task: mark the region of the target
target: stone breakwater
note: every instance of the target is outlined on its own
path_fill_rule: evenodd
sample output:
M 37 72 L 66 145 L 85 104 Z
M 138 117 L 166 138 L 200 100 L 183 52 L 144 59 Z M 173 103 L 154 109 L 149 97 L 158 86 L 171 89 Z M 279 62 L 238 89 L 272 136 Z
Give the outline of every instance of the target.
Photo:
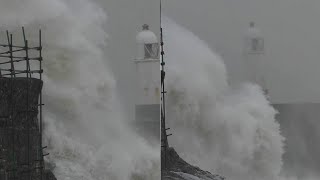
M 0 77 L 0 150 L 0 157 L 2 160 L 0 163 L 0 179 L 14 179 L 15 176 L 22 180 L 29 178 L 29 171 L 32 179 L 40 179 L 40 171 L 38 167 L 40 166 L 41 154 L 42 149 L 40 146 L 40 137 L 38 114 L 38 103 L 39 97 L 43 84 L 41 80 L 33 78 L 15 77 L 17 78 L 8 78 Z M 50 170 L 44 170 L 43 173 L 44 179 L 54 180 L 56 179 Z
M 167 154 L 166 152 L 167 159 L 166 164 L 167 162 L 167 169 L 162 172 L 162 180 L 225 180 L 225 178 L 219 175 L 215 175 L 210 173 L 211 172 L 201 170 L 199 167 L 196 167 L 189 164 L 180 157 L 174 149 L 174 148 L 171 147 L 167 149 Z

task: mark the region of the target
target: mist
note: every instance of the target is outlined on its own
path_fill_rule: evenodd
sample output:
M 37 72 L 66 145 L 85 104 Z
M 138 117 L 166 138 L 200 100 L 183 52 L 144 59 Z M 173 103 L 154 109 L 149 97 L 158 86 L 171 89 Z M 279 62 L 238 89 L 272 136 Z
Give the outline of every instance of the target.
M 108 33 L 109 37 L 107 40 L 107 45 L 104 52 L 107 53 L 110 58 L 110 65 L 117 81 L 118 90 L 129 120 L 134 120 L 134 100 L 136 85 L 134 77 L 135 77 L 135 67 L 133 61 L 137 54 L 136 37 L 137 33 L 141 31 L 143 24 L 148 24 L 151 30 L 160 38 L 160 10 L 159 6 L 161 1 L 155 0 L 94 0 L 99 3 L 109 16 L 108 17 L 105 28 Z
M 167 85 L 168 93 L 167 107 L 168 111 L 167 122 L 173 135 L 169 140 L 170 144 L 176 149 L 181 156 L 189 162 L 196 165 L 205 170 L 220 174 L 231 180 L 278 180 L 282 168 L 283 140 L 284 139 L 280 133 L 280 124 L 274 120 L 276 112 L 266 99 L 260 87 L 253 84 L 243 84 L 236 88 L 229 87 L 225 66 L 221 58 L 210 49 L 205 42 L 200 39 L 194 34 L 169 19 L 165 18 L 164 24 L 165 30 L 164 38 L 167 43 L 166 60 L 168 77 L 166 81 Z
M 124 104 L 120 99 L 121 95 L 118 92 L 118 81 L 111 65 L 109 65 L 112 61 L 105 50 L 110 36 L 106 30 L 109 14 L 97 4 L 90 0 L 34 0 L 28 1 L 14 0 L 0 1 L 0 26 L 8 29 L 10 33 L 16 34 L 21 31 L 21 26 L 25 27 L 30 44 L 37 42 L 38 30 L 42 28 L 43 42 L 43 66 L 44 72 L 43 77 L 44 85 L 43 89 L 44 115 L 44 126 L 43 143 L 49 147 L 45 150 L 51 154 L 45 157 L 46 167 L 53 171 L 57 179 L 82 180 L 89 180 L 110 179 L 114 180 L 149 179 L 158 179 L 160 175 L 160 147 L 151 145 L 142 137 L 136 134 L 128 124 L 127 111 L 123 108 Z M 16 44 L 22 43 L 15 40 Z
M 246 79 L 246 71 L 250 70 L 245 65 L 242 55 L 244 36 L 250 21 L 255 21 L 266 40 L 265 75 L 272 103 L 316 103 L 320 101 L 319 70 L 320 25 L 316 20 L 320 15 L 320 2 L 313 0 L 268 0 L 163 0 L 163 10 L 165 14 L 187 29 L 182 28 L 168 20 L 167 25 L 172 38 L 166 40 L 165 50 L 168 54 L 168 87 L 170 91 L 171 123 L 173 136 L 169 141 L 187 161 L 199 166 L 203 169 L 246 180 L 263 176 L 269 180 L 278 175 L 282 168 L 294 169 L 296 164 L 282 166 L 283 144 L 283 135 L 293 137 L 285 142 L 291 145 L 305 141 L 310 137 L 318 137 L 318 134 L 312 134 L 309 130 L 318 126 L 316 116 L 309 117 L 302 129 L 295 129 L 300 122 L 291 121 L 281 122 L 294 132 L 279 127 L 279 122 L 275 121 L 276 111 L 264 97 L 260 87 L 250 84 L 242 84 Z M 134 173 L 147 179 L 159 176 L 159 149 L 149 146 L 143 138 L 133 133 L 127 123 L 134 119 L 134 101 L 135 87 L 133 59 L 136 55 L 136 45 L 135 38 L 144 23 L 149 24 L 151 30 L 159 36 L 159 0 L 96 0 L 97 5 L 88 0 L 74 1 L 44 1 L 34 0 L 21 4 L 19 0 L 1 1 L 0 24 L 15 33 L 23 24 L 29 32 L 43 27 L 46 45 L 52 47 L 52 51 L 46 51 L 45 81 L 46 117 L 46 143 L 50 145 L 47 163 L 51 164 L 57 176 L 66 179 L 97 179 L 101 178 L 130 179 Z M 310 149 L 311 144 L 315 142 L 310 140 L 285 156 L 284 162 L 297 152 L 303 155 L 318 153 Z M 287 111 L 290 115 L 284 117 L 289 120 L 294 119 L 292 112 L 302 113 L 293 107 Z M 256 162 L 252 153 L 261 153 Z M 185 76 L 190 72 L 195 72 L 196 76 Z M 257 170 L 256 174 L 248 174 L 249 170 Z M 182 93 L 182 97 L 176 95 L 174 91 Z M 319 162 L 312 158 L 315 167 Z M 310 178 L 305 176 L 300 177 L 292 176 L 296 178 Z M 313 115 L 318 111 L 313 108 Z M 295 128 L 289 128 L 293 123 Z
M 320 64 L 318 60 L 319 54 L 318 47 L 320 47 L 318 34 L 320 27 L 315 19 L 320 16 L 317 6 L 319 7 L 318 1 L 289 1 L 285 0 L 275 1 L 232 0 L 220 1 L 201 0 L 196 2 L 189 0 L 176 0 L 168 1 L 164 0 L 164 13 L 205 42 L 207 46 L 221 56 L 226 66 L 227 78 L 230 85 L 235 88 L 247 81 L 246 72 L 251 70 L 246 66 L 243 56 L 243 46 L 244 36 L 248 28 L 250 21 L 254 21 L 265 39 L 265 49 L 264 64 L 262 73 L 266 79 L 266 87 L 269 91 L 270 101 L 279 112 L 277 119 L 280 124 L 280 134 L 286 137 L 284 144 L 282 175 L 283 179 L 318 179 L 317 173 L 319 160 L 315 158 L 318 147 L 312 144 L 319 138 L 317 131 L 319 131 L 317 120 L 319 116 L 317 112 L 319 100 L 318 92 L 319 92 L 318 68 Z M 181 126 L 190 126 L 190 124 L 197 123 L 189 113 L 197 114 L 197 108 L 193 109 L 192 103 L 198 102 L 191 98 L 189 110 L 180 111 L 178 115 L 184 117 L 185 121 L 180 123 Z M 195 57 L 198 48 L 192 50 L 195 61 L 194 67 L 200 66 L 199 59 L 206 56 Z M 195 136 L 189 138 L 199 142 L 195 146 L 202 150 L 200 145 L 203 139 Z M 195 47 L 200 46 L 194 41 L 188 41 Z M 199 86 L 195 92 L 204 92 Z M 185 157 L 193 153 L 185 151 Z M 203 122 L 202 126 L 208 127 L 207 122 Z M 198 73 L 198 68 L 190 68 Z M 180 91 L 190 91 L 183 87 Z M 246 111 L 243 104 L 242 114 Z M 216 120 L 212 114 L 211 119 Z M 197 159 L 192 159 L 193 161 L 197 163 Z M 182 147 L 179 152 L 183 153 Z M 193 155 L 197 156 L 196 150 Z M 213 82 L 215 77 L 211 77 Z M 232 103 L 236 103 L 235 98 Z M 229 132 L 227 136 L 233 133 Z M 179 139 L 178 143 L 183 141 Z
M 318 32 L 320 32 L 320 25 L 317 20 L 320 15 L 318 8 L 320 6 L 320 2 L 315 0 L 307 0 L 303 1 L 293 0 L 219 0 L 215 1 L 207 0 L 163 0 L 163 10 L 165 14 L 191 31 L 207 42 L 209 46 L 222 56 L 228 71 L 230 82 L 237 83 L 246 80 L 245 75 L 246 68 L 244 65 L 242 57 L 242 49 L 244 34 L 249 26 L 250 21 L 256 22 L 256 26 L 261 30 L 262 34 L 265 38 L 265 74 L 267 86 L 270 92 L 271 102 L 276 103 L 319 102 L 320 100 L 318 93 L 320 89 L 319 74 L 318 68 L 320 67 L 319 55 L 320 39 Z

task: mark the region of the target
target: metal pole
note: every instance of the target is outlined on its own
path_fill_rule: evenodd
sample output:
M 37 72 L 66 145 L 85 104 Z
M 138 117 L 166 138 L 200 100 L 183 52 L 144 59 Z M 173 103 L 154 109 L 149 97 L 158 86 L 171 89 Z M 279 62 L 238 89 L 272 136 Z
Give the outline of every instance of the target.
M 31 180 L 30 163 L 30 126 L 31 122 L 29 122 L 29 84 L 30 70 L 29 57 L 28 46 L 28 42 L 29 41 L 25 40 L 25 44 L 26 60 L 26 70 L 27 80 L 27 84 L 26 107 L 26 114 L 27 132 L 27 159 L 28 175 L 28 179 Z M 23 35 L 24 33 L 24 28 L 23 30 Z
M 28 52 L 29 51 L 28 42 L 26 39 L 26 37 L 24 27 L 22 27 L 23 38 L 25 43 L 26 58 L 25 61 L 26 59 L 27 66 L 26 70 L 28 71 L 27 74 L 27 76 L 31 77 L 31 75 L 29 71 L 30 71 L 30 64 L 29 59 L 30 61 L 29 57 Z
M 10 110 L 10 116 L 12 132 L 12 168 L 13 170 L 15 167 L 15 163 L 16 165 L 15 158 L 15 131 L 14 116 L 13 118 L 14 113 L 13 92 L 13 86 L 15 74 L 14 73 L 14 68 L 12 48 L 13 41 L 12 34 L 10 34 L 10 40 L 9 37 L 9 33 L 7 30 L 7 38 L 9 47 L 10 55 L 11 66 L 10 73 L 10 83 L 11 81 L 10 90 L 10 104 L 9 102 Z M 13 172 L 13 176 L 15 176 L 15 172 Z
M 166 117 L 165 98 L 165 93 L 166 95 L 164 79 L 165 79 L 165 73 L 164 68 L 165 64 L 164 59 L 164 46 L 163 37 L 162 18 L 162 1 L 160 0 L 160 27 L 161 45 L 161 90 L 161 131 L 162 139 L 163 157 L 164 155 L 163 161 L 165 161 L 161 165 L 162 168 L 165 169 L 167 168 L 167 151 L 168 145 L 166 129 Z
M 40 92 L 40 97 L 39 102 L 40 100 L 40 104 L 39 109 L 40 107 L 39 114 L 40 128 L 40 138 L 39 142 L 40 150 L 40 179 L 42 180 L 43 176 L 43 170 L 44 166 L 43 159 L 42 139 L 43 124 L 42 119 L 42 89 Z M 42 38 L 41 28 L 39 31 L 39 67 L 40 72 L 39 74 L 41 82 L 42 80 L 42 72 L 43 74 L 42 65 L 42 41 L 41 36 Z
M 9 54 L 11 55 L 9 55 L 11 66 L 11 73 L 13 73 L 15 69 L 14 67 L 13 58 L 13 54 L 12 43 L 13 45 L 12 39 L 12 35 L 11 33 L 9 38 L 9 32 L 7 31 L 6 30 L 7 36 L 8 45 L 9 49 Z M 13 76 L 14 77 L 15 77 L 14 73 Z

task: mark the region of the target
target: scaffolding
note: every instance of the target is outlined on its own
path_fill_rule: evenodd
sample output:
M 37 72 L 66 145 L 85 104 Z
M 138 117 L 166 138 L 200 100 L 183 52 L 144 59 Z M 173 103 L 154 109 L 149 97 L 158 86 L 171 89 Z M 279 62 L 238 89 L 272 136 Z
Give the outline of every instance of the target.
M 13 35 L 7 31 L 5 32 L 6 43 L 0 43 L 0 80 L 9 80 L 7 107 L 7 109 L 3 112 L 0 111 L 0 135 L 0 180 L 25 180 L 44 179 L 44 156 L 49 155 L 43 153 L 45 148 L 42 144 L 42 138 L 43 124 L 42 119 L 43 113 L 42 90 L 42 73 L 43 75 L 42 63 L 43 59 L 42 54 L 42 39 L 41 30 L 39 30 L 37 46 L 30 46 L 29 42 L 26 38 L 26 35 L 24 27 L 22 27 L 22 45 L 18 45 L 14 44 Z M 39 97 L 36 101 L 36 105 L 30 104 L 31 84 L 34 79 L 37 79 L 41 81 L 41 85 Z M 15 102 L 14 96 L 20 95 L 15 88 L 22 85 L 26 95 L 22 97 L 25 99 L 19 103 L 24 103 L 22 110 L 17 111 L 16 107 L 18 103 Z M 25 141 L 26 147 L 17 147 L 15 140 L 16 141 Z M 18 124 L 17 119 L 21 118 L 24 119 L 24 125 Z M 21 137 L 18 133 L 23 133 L 27 137 Z M 24 162 L 21 162 L 21 157 L 19 161 L 19 156 L 23 156 Z M 30 118 L 33 114 L 36 118 Z M 23 84 L 16 85 L 21 82 Z

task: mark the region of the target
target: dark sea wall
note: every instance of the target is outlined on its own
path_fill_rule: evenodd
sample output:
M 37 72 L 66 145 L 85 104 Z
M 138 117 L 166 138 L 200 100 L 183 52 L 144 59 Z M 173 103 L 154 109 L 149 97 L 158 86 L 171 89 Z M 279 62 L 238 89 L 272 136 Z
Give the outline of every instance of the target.
M 162 162 L 160 163 L 166 163 L 166 169 L 162 171 L 162 180 L 184 180 L 195 179 L 216 180 L 224 180 L 226 179 L 222 176 L 214 174 L 211 174 L 210 172 L 202 170 L 199 167 L 193 166 L 184 161 L 172 147 L 169 147 L 166 151 L 166 161 L 164 161 L 164 153 L 162 150 L 161 154 L 161 158 Z
M 29 175 L 34 179 L 40 179 L 40 171 L 36 168 L 40 166 L 39 162 L 42 158 L 41 155 L 42 148 L 40 148 L 40 136 L 38 116 L 38 102 L 43 83 L 40 79 L 30 78 L 16 77 L 18 78 L 0 78 L 0 157 L 2 160 L 0 163 L 0 167 L 3 171 L 0 174 L 0 179 L 7 177 L 9 180 L 14 178 L 14 176 L 22 180 L 29 179 Z M 43 172 L 44 176 L 47 177 L 48 170 Z

